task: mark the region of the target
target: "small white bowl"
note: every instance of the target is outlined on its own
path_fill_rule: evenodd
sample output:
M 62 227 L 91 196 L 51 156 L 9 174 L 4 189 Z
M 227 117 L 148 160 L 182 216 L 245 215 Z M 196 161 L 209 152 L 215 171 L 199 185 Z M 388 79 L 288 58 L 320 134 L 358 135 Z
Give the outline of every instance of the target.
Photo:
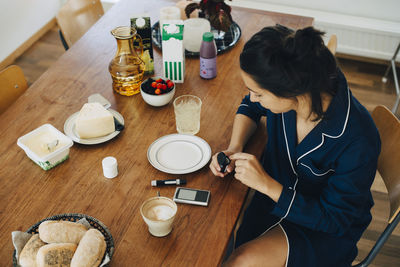
M 19 146 L 24 150 L 27 156 L 31 159 L 44 170 L 48 170 L 56 166 L 66 160 L 69 156 L 69 152 L 70 148 L 73 144 L 72 140 L 54 127 L 50 124 L 45 124 L 23 136 L 18 139 L 17 144 Z
M 142 97 L 146 103 L 152 106 L 158 107 L 166 105 L 173 99 L 175 92 L 175 82 L 173 88 L 170 92 L 164 94 L 156 95 L 152 95 L 147 93 L 143 91 L 142 86 L 142 84 L 148 82 L 148 79 L 147 79 L 141 84 L 140 89 L 140 90 Z M 161 77 L 152 77 L 152 79 L 156 80 Z

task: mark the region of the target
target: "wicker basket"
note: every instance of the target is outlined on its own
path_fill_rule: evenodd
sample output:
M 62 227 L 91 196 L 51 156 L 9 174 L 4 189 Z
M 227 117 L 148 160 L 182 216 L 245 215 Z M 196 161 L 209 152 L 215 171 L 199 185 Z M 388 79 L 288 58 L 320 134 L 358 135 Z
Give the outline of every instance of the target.
M 65 214 L 61 214 L 52 216 L 44 219 L 38 222 L 29 228 L 26 232 L 33 234 L 37 234 L 39 226 L 42 222 L 50 220 L 61 220 L 73 222 L 77 222 L 81 219 L 86 218 L 91 227 L 96 229 L 100 231 L 103 235 L 105 239 L 107 245 L 105 254 L 107 254 L 111 260 L 114 250 L 114 242 L 111 234 L 107 227 L 100 221 L 90 216 L 84 214 L 70 213 Z M 17 263 L 16 255 L 16 251 L 14 249 L 13 258 L 13 264 L 15 267 L 19 266 Z M 102 262 L 105 259 L 103 258 Z M 108 266 L 109 264 L 105 265 Z

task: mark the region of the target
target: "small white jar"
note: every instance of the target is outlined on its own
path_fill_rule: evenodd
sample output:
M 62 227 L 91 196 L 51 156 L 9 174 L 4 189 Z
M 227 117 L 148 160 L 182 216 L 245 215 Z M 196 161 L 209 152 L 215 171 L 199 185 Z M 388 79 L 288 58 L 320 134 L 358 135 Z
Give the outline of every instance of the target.
M 102 161 L 103 173 L 106 178 L 115 178 L 118 174 L 118 166 L 116 158 L 111 156 L 104 158 Z

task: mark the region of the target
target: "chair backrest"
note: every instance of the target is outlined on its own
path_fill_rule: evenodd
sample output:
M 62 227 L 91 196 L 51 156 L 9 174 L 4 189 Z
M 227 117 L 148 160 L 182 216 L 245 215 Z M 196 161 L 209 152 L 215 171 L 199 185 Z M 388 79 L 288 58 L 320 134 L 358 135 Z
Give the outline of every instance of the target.
M 378 170 L 382 177 L 387 188 L 390 204 L 390 210 L 389 223 L 391 223 L 400 211 L 400 122 L 396 116 L 387 108 L 383 106 L 377 106 L 372 113 L 373 119 L 378 129 L 381 140 L 381 152 L 378 161 Z
M 28 87 L 28 85 L 22 70 L 21 68 L 15 65 L 11 65 L 5 69 L 0 72 L 0 114 L 2 113 L 24 93 Z
M 63 35 L 63 36 L 69 47 L 82 37 L 91 26 L 96 23 L 99 18 L 104 14 L 104 11 L 100 0 L 68 0 L 60 9 L 56 17 L 57 18 L 57 22 Z
M 334 55 L 336 54 L 337 44 L 337 37 L 334 33 L 330 38 L 328 42 L 327 46 L 331 53 Z

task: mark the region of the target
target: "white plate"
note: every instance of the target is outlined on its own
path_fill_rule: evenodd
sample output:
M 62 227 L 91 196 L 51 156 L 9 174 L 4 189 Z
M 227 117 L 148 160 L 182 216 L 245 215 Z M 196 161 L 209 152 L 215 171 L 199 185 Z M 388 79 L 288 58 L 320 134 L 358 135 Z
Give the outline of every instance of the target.
M 152 166 L 161 171 L 172 174 L 185 174 L 193 172 L 202 168 L 207 164 L 211 157 L 211 149 L 208 143 L 201 138 L 193 135 L 177 134 L 170 134 L 172 135 L 163 136 L 152 143 L 149 148 L 147 154 L 148 159 Z
M 74 142 L 88 145 L 99 144 L 110 140 L 116 136 L 121 132 L 119 131 L 115 131 L 107 135 L 99 137 L 87 139 L 81 139 L 77 133 L 75 127 L 75 123 L 79 112 L 77 112 L 73 114 L 65 121 L 64 127 L 64 131 L 67 136 L 71 138 Z M 108 109 L 117 120 L 123 125 L 124 125 L 124 120 L 121 114 L 116 111 L 112 109 Z

